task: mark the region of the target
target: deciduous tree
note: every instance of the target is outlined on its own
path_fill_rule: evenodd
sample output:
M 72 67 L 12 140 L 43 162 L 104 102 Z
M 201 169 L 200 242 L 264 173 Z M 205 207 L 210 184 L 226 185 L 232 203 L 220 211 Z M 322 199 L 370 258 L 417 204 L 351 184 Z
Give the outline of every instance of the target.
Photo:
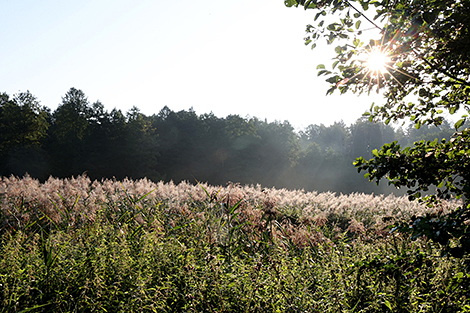
M 41 106 L 37 98 L 28 91 L 15 94 L 12 99 L 6 94 L 0 94 L 0 174 L 8 174 L 23 175 L 27 172 L 37 177 L 44 176 L 46 159 L 42 147 L 43 141 L 46 136 L 49 125 L 47 120 L 48 114 L 48 110 Z
M 458 257 L 470 253 L 470 233 L 468 221 L 470 217 L 470 129 L 462 127 L 467 117 L 470 101 L 470 1 L 466 0 L 303 0 L 285 0 L 288 7 L 301 5 L 306 9 L 315 9 L 314 24 L 308 25 L 305 43 L 313 47 L 324 38 L 329 45 L 335 45 L 332 66 L 318 65 L 319 75 L 325 75 L 331 86 L 327 93 L 352 91 L 358 93 L 368 93 L 375 90 L 384 95 L 384 103 L 373 105 L 367 114 L 371 121 L 382 120 L 386 123 L 401 120 L 410 120 L 418 129 L 422 124 L 441 125 L 444 113 L 463 115 L 454 125 L 456 130 L 451 140 L 420 141 L 404 149 L 395 142 L 385 145 L 379 150 L 374 150 L 372 159 L 359 158 L 354 162 L 359 171 L 365 171 L 371 182 L 386 179 L 395 187 L 408 187 L 410 198 L 425 202 L 430 207 L 438 205 L 441 200 L 455 197 L 464 199 L 462 207 L 446 215 L 434 216 L 428 215 L 416 218 L 401 230 L 411 231 L 414 237 L 424 235 L 442 244 L 446 252 Z M 436 192 L 423 197 L 422 192 L 426 191 L 437 185 Z

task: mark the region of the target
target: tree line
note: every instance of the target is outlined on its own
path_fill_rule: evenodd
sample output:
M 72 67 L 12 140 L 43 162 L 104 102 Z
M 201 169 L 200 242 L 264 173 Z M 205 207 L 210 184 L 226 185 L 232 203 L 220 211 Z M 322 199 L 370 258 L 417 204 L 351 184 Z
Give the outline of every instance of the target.
M 352 165 L 353 160 L 358 157 L 372 158 L 372 151 L 379 148 L 385 143 L 397 141 L 403 145 L 411 145 L 414 141 L 449 138 L 454 131 L 447 121 L 437 127 L 425 125 L 418 129 L 411 125 L 405 129 L 392 127 L 381 122 L 372 123 L 365 119 L 359 119 L 350 126 L 338 121 L 332 125 L 311 125 L 297 132 L 288 121 L 267 122 L 254 117 L 242 117 L 235 115 L 220 118 L 211 113 L 198 115 L 192 109 L 175 112 L 164 106 L 157 115 L 146 116 L 136 106 L 124 113 L 120 110 L 114 109 L 108 112 L 100 101 L 90 103 L 83 90 L 71 88 L 64 96 L 60 105 L 53 111 L 41 105 L 38 99 L 28 91 L 9 96 L 5 93 L 0 94 L 0 175 L 30 176 L 43 180 L 51 176 L 62 178 L 86 174 L 92 179 L 112 178 L 121 179 L 127 177 L 135 179 L 146 177 L 154 181 L 201 181 L 217 185 L 223 185 L 229 182 L 322 191 L 351 192 L 394 192 L 390 187 L 370 184 Z

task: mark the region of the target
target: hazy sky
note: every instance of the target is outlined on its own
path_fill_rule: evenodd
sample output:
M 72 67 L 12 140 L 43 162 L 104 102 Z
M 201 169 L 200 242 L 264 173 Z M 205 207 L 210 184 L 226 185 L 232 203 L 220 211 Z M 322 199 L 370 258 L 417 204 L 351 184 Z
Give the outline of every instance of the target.
M 147 115 L 158 113 L 165 104 L 174 111 L 185 110 L 193 107 L 197 114 L 212 112 L 220 118 L 234 113 L 243 116 L 255 116 L 270 122 L 287 120 L 297 128 L 323 123 L 327 125 L 342 119 L 348 124 L 353 123 L 375 101 L 380 101 L 379 97 L 348 95 L 324 96 L 329 86 L 322 77 L 317 77 L 316 65 L 320 63 L 330 64 L 333 47 L 312 50 L 304 45 L 305 26 L 313 21 L 314 11 L 285 7 L 282 0 L 240 0 L 232 1 L 210 0 L 203 1 L 123 0 L 64 1 L 42 0 L 0 0 L 0 92 L 11 94 L 28 90 L 40 100 L 42 105 L 55 109 L 68 89 L 73 87 L 83 90 L 91 103 L 100 100 L 108 110 L 116 108 L 126 111 L 135 105 Z

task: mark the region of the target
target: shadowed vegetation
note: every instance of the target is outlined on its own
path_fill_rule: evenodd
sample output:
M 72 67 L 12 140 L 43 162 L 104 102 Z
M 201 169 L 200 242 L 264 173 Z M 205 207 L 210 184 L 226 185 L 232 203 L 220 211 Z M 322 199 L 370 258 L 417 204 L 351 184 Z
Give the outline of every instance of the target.
M 82 90 L 71 88 L 63 98 L 62 102 L 54 112 L 40 105 L 37 99 L 29 92 L 18 93 L 11 98 L 6 94 L 0 95 L 0 175 L 6 176 L 13 175 L 22 176 L 27 174 L 44 182 L 49 176 L 65 178 L 86 173 L 92 179 L 112 178 L 121 179 L 128 177 L 134 179 L 147 178 L 153 181 L 178 182 L 197 179 L 215 185 L 223 185 L 230 181 L 245 184 L 259 184 L 270 187 L 349 193 L 353 192 L 400 193 L 385 184 L 376 187 L 358 174 L 352 165 L 353 160 L 358 156 L 372 157 L 372 151 L 385 143 L 396 140 L 407 146 L 418 140 L 434 138 L 450 138 L 453 129 L 449 123 L 444 123 L 438 127 L 422 127 L 419 131 L 412 127 L 401 129 L 361 119 L 349 126 L 340 121 L 331 125 L 311 125 L 297 132 L 288 121 L 267 122 L 254 117 L 243 118 L 234 114 L 223 118 L 208 114 L 197 115 L 193 110 L 175 112 L 164 106 L 157 115 L 146 116 L 135 107 L 125 113 L 115 109 L 109 113 L 100 102 L 90 103 Z
M 19 312 L 27 310 L 38 312 L 69 312 L 98 311 L 127 312 L 444 312 L 463 312 L 470 309 L 468 301 L 469 291 L 468 259 L 443 258 L 439 256 L 439 247 L 429 242 L 390 232 L 387 226 L 428 209 L 401 197 L 357 194 L 336 196 L 331 193 L 292 191 L 231 184 L 224 187 L 205 185 L 153 183 L 147 180 L 104 180 L 100 182 L 81 177 L 64 180 L 50 178 L 45 183 L 29 178 L 3 178 L 0 182 L 1 259 L 0 264 L 0 312 Z M 459 204 L 445 201 L 437 214 L 445 213 Z

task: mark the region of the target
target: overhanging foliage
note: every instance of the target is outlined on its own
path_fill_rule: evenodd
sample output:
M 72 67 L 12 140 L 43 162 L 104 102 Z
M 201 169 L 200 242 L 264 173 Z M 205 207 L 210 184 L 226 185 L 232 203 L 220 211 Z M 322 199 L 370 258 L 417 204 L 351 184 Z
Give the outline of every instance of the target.
M 306 44 L 315 48 L 318 40 L 325 39 L 328 45 L 336 44 L 331 69 L 322 64 L 317 67 L 319 75 L 324 75 L 331 86 L 327 93 L 352 91 L 358 93 L 369 93 L 374 90 L 383 94 L 385 103 L 372 106 L 370 111 L 365 113 L 371 121 L 382 120 L 387 124 L 392 121 L 409 120 L 419 129 L 422 124 L 439 125 L 444 121 L 443 114 L 462 114 L 461 118 L 454 124 L 456 131 L 451 140 L 416 142 L 413 147 L 402 149 L 396 142 L 382 146 L 380 151 L 375 150 L 373 159 L 358 158 L 355 162 L 358 171 L 367 171 L 366 176 L 377 183 L 384 178 L 397 188 L 408 187 L 410 198 L 426 202 L 430 206 L 437 206 L 441 199 L 454 197 L 463 199 L 463 206 L 458 211 L 458 217 L 453 215 L 432 217 L 425 223 L 410 222 L 407 226 L 398 229 L 412 229 L 414 233 L 429 236 L 445 246 L 444 252 L 450 252 L 458 257 L 470 252 L 468 218 L 470 188 L 469 181 L 469 129 L 462 129 L 469 110 L 470 97 L 470 1 L 430 0 L 399 1 L 353 0 L 316 1 L 288 0 L 284 3 L 289 7 L 302 5 L 305 9 L 313 9 L 317 12 L 314 17 L 315 23 L 307 26 Z M 366 55 L 377 49 L 389 58 L 383 72 L 372 72 L 367 66 Z M 423 192 L 436 187 L 436 193 L 422 197 Z M 459 232 L 450 232 L 448 224 L 458 228 Z M 436 223 L 430 232 L 429 223 Z

